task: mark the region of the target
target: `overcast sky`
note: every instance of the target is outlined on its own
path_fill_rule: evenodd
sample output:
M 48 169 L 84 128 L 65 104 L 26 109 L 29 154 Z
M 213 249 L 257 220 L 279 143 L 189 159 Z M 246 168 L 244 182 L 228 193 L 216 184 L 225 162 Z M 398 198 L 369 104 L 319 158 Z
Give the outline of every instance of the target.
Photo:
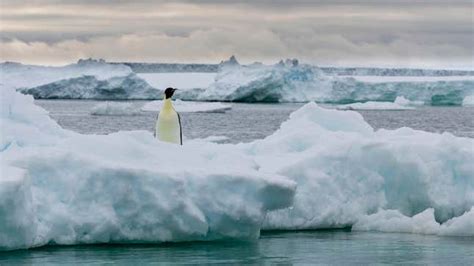
M 0 29 L 1 33 L 0 44 L 1 60 L 15 61 L 38 64 L 63 64 L 73 62 L 80 58 L 103 58 L 109 61 L 182 62 L 198 62 L 215 63 L 234 54 L 244 63 L 259 61 L 273 63 L 281 58 L 296 57 L 302 61 L 324 65 L 367 66 L 401 66 L 426 67 L 473 68 L 474 53 L 473 0 L 382 0 L 258 1 L 227 1 L 223 0 L 187 1 L 135 1 L 73 0 L 69 1 L 53 0 L 1 0 Z

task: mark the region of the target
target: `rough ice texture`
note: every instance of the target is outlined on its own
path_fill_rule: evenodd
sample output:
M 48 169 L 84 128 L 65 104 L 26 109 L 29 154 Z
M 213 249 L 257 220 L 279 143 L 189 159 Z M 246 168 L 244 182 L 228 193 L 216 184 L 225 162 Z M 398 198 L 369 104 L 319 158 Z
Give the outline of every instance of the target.
M 90 114 L 93 115 L 118 116 L 135 115 L 137 115 L 140 113 L 140 110 L 131 103 L 121 102 L 110 102 L 106 102 L 100 103 L 96 105 L 91 109 Z
M 183 101 L 178 99 L 173 101 L 173 105 L 174 109 L 178 112 L 224 112 L 232 108 L 230 104 L 225 104 L 217 102 L 201 102 Z M 161 110 L 163 103 L 162 99 L 157 101 L 147 102 L 140 110 L 147 111 L 152 111 L 156 112 Z
M 25 248 L 50 244 L 65 244 L 123 242 L 148 242 L 208 240 L 227 238 L 256 239 L 261 229 L 308 229 L 354 226 L 354 230 L 372 230 L 471 236 L 474 195 L 474 140 L 446 134 L 428 133 L 407 128 L 374 131 L 357 112 L 323 109 L 312 102 L 295 111 L 279 130 L 269 137 L 246 144 L 222 144 L 189 140 L 181 146 L 159 142 L 147 131 L 120 132 L 108 135 L 83 135 L 61 129 L 42 109 L 34 105 L 32 97 L 19 94 L 9 90 L 2 90 L 2 136 L 0 191 L 0 249 Z
M 33 95 L 37 99 L 87 99 L 110 100 L 154 99 L 162 98 L 162 91 L 156 89 L 134 74 L 130 74 L 126 76 L 114 77 L 104 80 L 100 80 L 93 76 L 85 76 L 74 78 L 61 80 L 37 87 L 21 89 L 21 93 Z
M 423 82 L 382 82 L 378 83 L 357 81 L 355 78 L 332 76 L 327 75 L 317 67 L 306 65 L 291 66 L 283 64 L 273 66 L 257 65 L 244 66 L 236 65 L 221 68 L 216 77 L 216 81 L 206 89 L 181 91 L 178 95 L 183 99 L 195 100 L 229 101 L 246 102 L 302 102 L 313 101 L 327 103 L 345 104 L 359 102 L 374 101 L 393 102 L 398 96 L 402 96 L 411 101 L 421 101 L 429 105 L 461 105 L 463 100 L 464 96 L 474 94 L 474 80 L 470 79 L 466 80 Z
M 101 60 L 80 60 L 76 63 L 60 67 L 53 67 L 30 65 L 25 65 L 18 63 L 14 63 L 8 62 L 0 64 L 0 70 L 2 74 L 2 81 L 3 85 L 13 88 L 29 88 L 47 84 L 60 80 L 67 79 L 76 78 L 84 76 L 93 76 L 98 80 L 104 80 L 116 77 L 126 76 L 132 73 L 132 70 L 128 66 L 117 64 L 109 64 Z
M 315 103 L 310 103 L 291 114 L 290 119 L 282 124 L 281 128 L 274 134 L 261 141 L 256 141 L 247 147 L 247 153 L 255 155 L 255 159 L 261 170 L 270 171 L 286 176 L 297 182 L 298 188 L 293 208 L 273 212 L 268 215 L 264 225 L 264 229 L 307 229 L 344 227 L 353 225 L 363 216 L 385 209 L 394 209 L 407 216 L 412 216 L 429 208 L 433 208 L 436 220 L 442 223 L 471 209 L 474 204 L 474 139 L 456 137 L 448 133 L 436 134 L 404 128 L 393 130 L 373 130 L 357 112 L 320 109 Z
M 396 210 L 383 210 L 371 215 L 364 216 L 359 219 L 352 229 L 358 231 L 373 231 L 390 232 L 413 233 L 426 234 L 474 237 L 474 207 L 459 217 L 455 217 L 440 225 L 435 219 L 433 207 L 417 214 L 412 217 L 406 216 Z
M 265 173 L 257 170 L 257 165 L 248 157 L 235 151 L 222 152 L 222 147 L 212 143 L 199 141 L 180 146 L 159 142 L 147 131 L 121 132 L 105 136 L 95 135 L 83 135 L 63 130 L 56 125 L 41 108 L 34 105 L 32 97 L 4 89 L 2 93 L 2 140 L 0 190 L 0 249 L 26 248 L 50 244 L 105 243 L 114 242 L 150 242 L 208 240 L 227 238 L 257 239 L 266 212 L 291 206 L 295 191 L 295 183 L 273 173 Z
M 206 79 L 206 87 L 198 87 L 204 85 L 202 81 L 194 82 L 195 77 L 187 76 L 181 84 L 188 88 L 197 88 L 178 91 L 176 96 L 184 100 L 205 101 L 268 102 L 304 102 L 313 101 L 327 103 L 345 104 L 370 101 L 385 102 L 392 102 L 400 95 L 411 101 L 421 101 L 428 105 L 462 105 L 464 97 L 474 94 L 474 80 L 469 76 L 462 80 L 387 82 L 364 82 L 348 77 L 329 75 L 320 68 L 314 66 L 289 63 L 283 63 L 271 66 L 260 64 L 242 66 L 230 60 L 221 64 L 214 82 L 207 86 L 210 80 Z M 103 61 L 83 60 L 77 63 L 62 67 L 27 66 L 15 63 L 4 63 L 0 65 L 7 87 L 22 88 L 24 93 L 31 94 L 36 98 L 99 99 L 117 100 L 122 99 L 161 99 L 161 90 L 156 90 L 140 77 L 134 74 L 128 66 L 120 64 L 109 64 Z M 163 84 L 176 78 L 176 74 L 161 74 L 162 76 L 175 75 L 164 79 Z M 390 71 L 385 74 L 398 74 Z

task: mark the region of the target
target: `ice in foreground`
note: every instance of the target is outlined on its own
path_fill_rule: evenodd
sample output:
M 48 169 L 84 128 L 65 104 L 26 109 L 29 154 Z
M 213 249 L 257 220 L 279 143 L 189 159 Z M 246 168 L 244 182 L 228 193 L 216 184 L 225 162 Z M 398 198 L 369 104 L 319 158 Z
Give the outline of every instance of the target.
M 230 104 L 225 104 L 217 102 L 199 102 L 183 101 L 178 99 L 173 101 L 173 106 L 177 112 L 224 112 L 232 108 Z M 155 112 L 160 111 L 162 107 L 163 101 L 157 100 L 158 101 L 147 102 L 140 110 L 147 111 L 151 111 Z
M 374 131 L 357 112 L 323 109 L 312 102 L 295 111 L 279 130 L 269 137 L 246 144 L 220 144 L 191 140 L 180 146 L 158 142 L 149 131 L 120 132 L 108 135 L 83 135 L 61 129 L 42 109 L 34 105 L 32 97 L 2 89 L 1 122 L 2 126 L 0 196 L 0 249 L 26 248 L 51 244 L 66 244 L 124 242 L 157 243 L 167 241 L 211 240 L 224 238 L 241 239 L 257 239 L 260 229 L 309 229 L 353 226 L 355 230 L 397 231 L 430 234 L 472 236 L 473 226 L 471 221 L 474 202 L 474 140 L 446 134 L 434 134 L 407 128 Z M 380 222 L 389 219 L 390 226 Z

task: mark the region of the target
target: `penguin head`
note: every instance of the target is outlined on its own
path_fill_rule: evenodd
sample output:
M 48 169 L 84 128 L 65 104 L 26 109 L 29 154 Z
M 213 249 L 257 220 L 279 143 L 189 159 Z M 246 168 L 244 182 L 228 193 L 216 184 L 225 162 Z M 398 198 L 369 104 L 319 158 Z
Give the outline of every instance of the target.
M 169 87 L 164 91 L 165 97 L 165 99 L 168 99 L 172 97 L 174 93 L 177 89 L 176 89 Z

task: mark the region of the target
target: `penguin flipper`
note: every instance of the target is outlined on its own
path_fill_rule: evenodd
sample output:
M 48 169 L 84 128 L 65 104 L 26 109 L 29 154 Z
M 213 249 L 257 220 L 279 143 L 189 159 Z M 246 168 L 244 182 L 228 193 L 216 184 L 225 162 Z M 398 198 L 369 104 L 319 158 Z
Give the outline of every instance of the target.
M 181 114 L 177 113 L 179 125 L 180 135 L 180 145 L 183 145 L 182 140 L 182 127 L 181 122 L 180 115 Z

